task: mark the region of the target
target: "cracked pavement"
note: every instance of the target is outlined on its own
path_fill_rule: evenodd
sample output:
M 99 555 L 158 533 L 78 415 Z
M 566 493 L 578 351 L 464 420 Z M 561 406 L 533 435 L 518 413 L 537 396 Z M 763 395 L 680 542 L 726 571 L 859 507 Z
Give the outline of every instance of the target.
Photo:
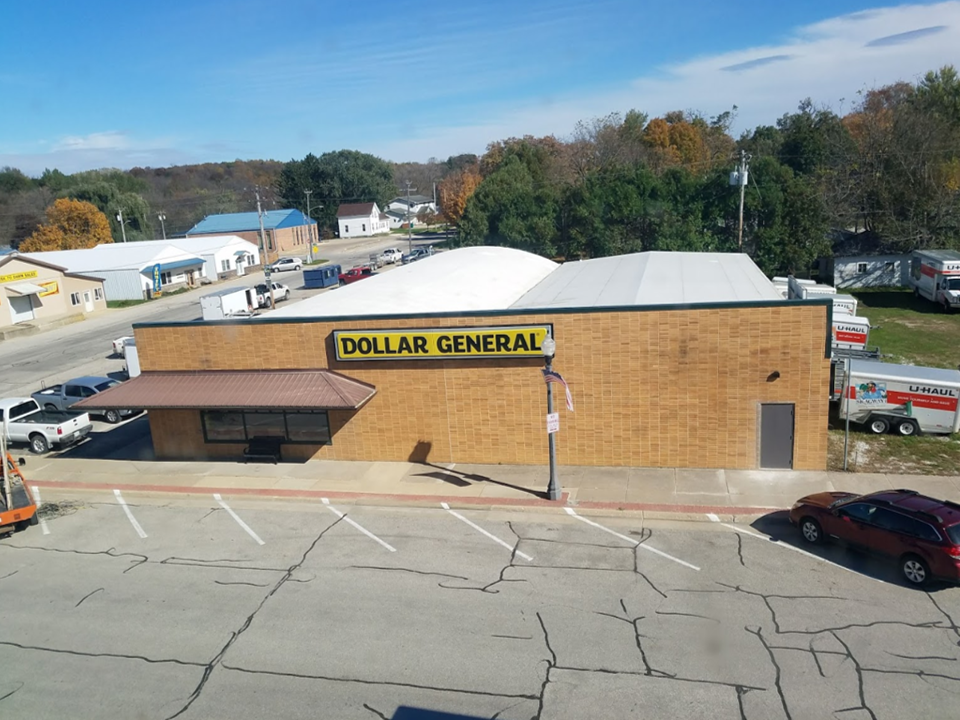
M 266 542 L 260 547 L 210 498 L 160 499 L 143 496 L 126 500 L 148 537 L 141 540 L 110 498 L 89 498 L 71 513 L 49 518 L 49 536 L 34 529 L 0 541 L 0 716 L 7 718 L 312 718 L 391 718 L 400 706 L 506 720 L 609 718 L 729 718 L 742 720 L 873 719 L 953 715 L 960 690 L 960 588 L 935 587 L 926 593 L 899 586 L 885 565 L 841 548 L 825 548 L 822 555 L 842 568 L 790 551 L 791 529 L 780 527 L 777 544 L 711 523 L 646 522 L 630 517 L 589 516 L 637 546 L 557 512 L 462 511 L 470 520 L 513 547 L 507 550 L 440 509 L 340 506 L 349 518 L 397 549 L 392 553 L 316 503 L 230 501 L 233 508 Z M 699 572 L 672 561 L 671 557 L 697 565 Z M 666 554 L 639 552 L 643 545 Z

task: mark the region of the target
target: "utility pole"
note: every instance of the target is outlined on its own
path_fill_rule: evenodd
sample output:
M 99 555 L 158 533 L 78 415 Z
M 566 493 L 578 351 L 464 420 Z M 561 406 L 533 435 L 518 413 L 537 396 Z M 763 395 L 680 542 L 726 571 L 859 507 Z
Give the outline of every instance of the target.
M 265 243 L 265 234 L 259 187 L 255 191 L 257 203 L 257 211 L 259 220 L 260 232 L 260 246 L 262 261 L 262 265 L 265 277 L 265 281 L 270 295 L 270 309 L 274 309 L 275 303 L 273 288 L 267 254 Z
M 127 241 L 125 233 L 125 221 L 122 213 L 122 209 L 119 209 L 116 217 L 120 225 L 121 229 L 123 242 L 126 243 Z
M 410 194 L 411 190 L 415 190 L 418 188 L 411 188 L 411 184 L 409 180 L 406 181 L 407 203 L 407 209 L 406 214 L 408 229 L 408 252 L 412 254 L 412 221 L 410 215 L 411 206 L 410 201 Z
M 166 240 L 165 229 L 165 222 L 166 217 L 165 213 L 162 211 L 158 214 L 158 218 L 161 223 L 163 240 Z
M 730 185 L 739 185 L 740 189 L 739 219 L 738 228 L 738 250 L 742 252 L 744 204 L 745 196 L 745 189 L 748 183 L 749 163 L 751 156 L 741 149 L 740 154 L 740 161 L 737 170 L 730 175 Z
M 313 226 L 308 223 L 307 229 L 308 231 L 308 264 L 312 264 L 313 260 L 313 232 L 312 228 Z M 313 190 L 306 190 L 304 191 L 307 201 L 307 216 L 308 220 L 311 220 L 311 213 L 310 196 Z

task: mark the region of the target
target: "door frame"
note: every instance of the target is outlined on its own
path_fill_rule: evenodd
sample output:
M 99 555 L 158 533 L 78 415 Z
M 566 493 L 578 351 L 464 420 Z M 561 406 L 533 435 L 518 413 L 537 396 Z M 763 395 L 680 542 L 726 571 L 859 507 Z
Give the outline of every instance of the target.
M 93 295 L 92 290 L 82 290 L 82 298 L 83 302 L 84 312 L 93 312 L 95 308 L 93 299 Z
M 795 465 L 796 457 L 796 403 L 783 401 L 757 402 L 757 423 L 756 427 L 757 445 L 757 452 L 756 461 L 758 469 L 773 470 L 793 470 Z M 790 462 L 789 467 L 781 468 L 776 468 L 764 467 L 762 460 L 763 440 L 763 429 L 762 425 L 763 415 L 763 408 L 768 405 L 773 405 L 790 406 L 793 411 L 792 433 L 790 451 Z
M 36 319 L 36 306 L 34 302 L 34 297 L 31 293 L 30 295 L 20 296 L 15 297 L 9 296 L 7 298 L 7 303 L 10 309 L 11 323 L 14 325 L 25 322 L 29 322 Z M 13 299 L 19 300 L 22 298 L 26 298 L 30 305 L 30 313 L 29 317 L 17 320 L 17 315 L 13 307 Z

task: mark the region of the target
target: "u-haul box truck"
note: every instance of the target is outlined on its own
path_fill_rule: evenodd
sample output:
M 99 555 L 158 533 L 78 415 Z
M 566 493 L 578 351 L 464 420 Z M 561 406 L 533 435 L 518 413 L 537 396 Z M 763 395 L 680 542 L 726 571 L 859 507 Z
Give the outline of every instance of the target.
M 838 295 L 833 296 L 833 311 L 835 315 L 839 314 L 856 316 L 857 312 L 858 301 L 855 297 L 848 295 Z
M 941 305 L 948 311 L 960 308 L 960 252 L 952 250 L 916 250 L 911 255 L 910 282 L 916 294 Z
M 872 432 L 879 434 L 892 429 L 900 435 L 913 435 L 923 432 L 939 434 L 950 434 L 960 431 L 960 413 L 957 406 L 960 399 L 960 371 L 943 369 L 890 364 L 869 360 L 849 360 L 849 372 L 839 410 L 840 418 L 863 424 Z

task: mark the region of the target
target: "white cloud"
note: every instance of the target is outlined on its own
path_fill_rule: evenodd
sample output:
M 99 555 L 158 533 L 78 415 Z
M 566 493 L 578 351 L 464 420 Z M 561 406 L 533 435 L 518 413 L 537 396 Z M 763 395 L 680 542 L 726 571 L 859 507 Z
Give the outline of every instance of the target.
M 773 124 L 780 115 L 793 110 L 806 97 L 845 113 L 857 102 L 857 92 L 901 80 L 913 82 L 926 72 L 954 62 L 960 42 L 960 1 L 926 5 L 909 5 L 867 11 L 841 16 L 795 29 L 791 37 L 777 45 L 755 46 L 654 69 L 618 90 L 557 98 L 537 98 L 522 104 L 504 105 L 485 111 L 473 125 L 421 127 L 416 137 L 392 142 L 386 141 L 369 150 L 394 160 L 423 160 L 430 156 L 442 157 L 463 152 L 481 152 L 490 141 L 524 134 L 568 136 L 578 121 L 634 108 L 656 116 L 675 109 L 693 109 L 712 116 L 738 105 L 737 131 L 763 124 Z
M 203 160 L 177 147 L 179 143 L 173 138 L 138 139 L 120 131 L 104 131 L 81 136 L 66 136 L 49 143 L 37 143 L 41 145 L 49 145 L 50 150 L 45 152 L 24 152 L 0 153 L 0 167 L 6 166 L 17 167 L 30 176 L 38 176 L 47 168 L 56 168 L 68 174 L 91 169 L 104 168 L 158 167 L 195 162 Z
M 89 134 L 85 136 L 69 136 L 62 138 L 54 144 L 53 151 L 102 150 L 123 150 L 129 147 L 131 143 L 126 134 L 118 131 L 108 131 Z

